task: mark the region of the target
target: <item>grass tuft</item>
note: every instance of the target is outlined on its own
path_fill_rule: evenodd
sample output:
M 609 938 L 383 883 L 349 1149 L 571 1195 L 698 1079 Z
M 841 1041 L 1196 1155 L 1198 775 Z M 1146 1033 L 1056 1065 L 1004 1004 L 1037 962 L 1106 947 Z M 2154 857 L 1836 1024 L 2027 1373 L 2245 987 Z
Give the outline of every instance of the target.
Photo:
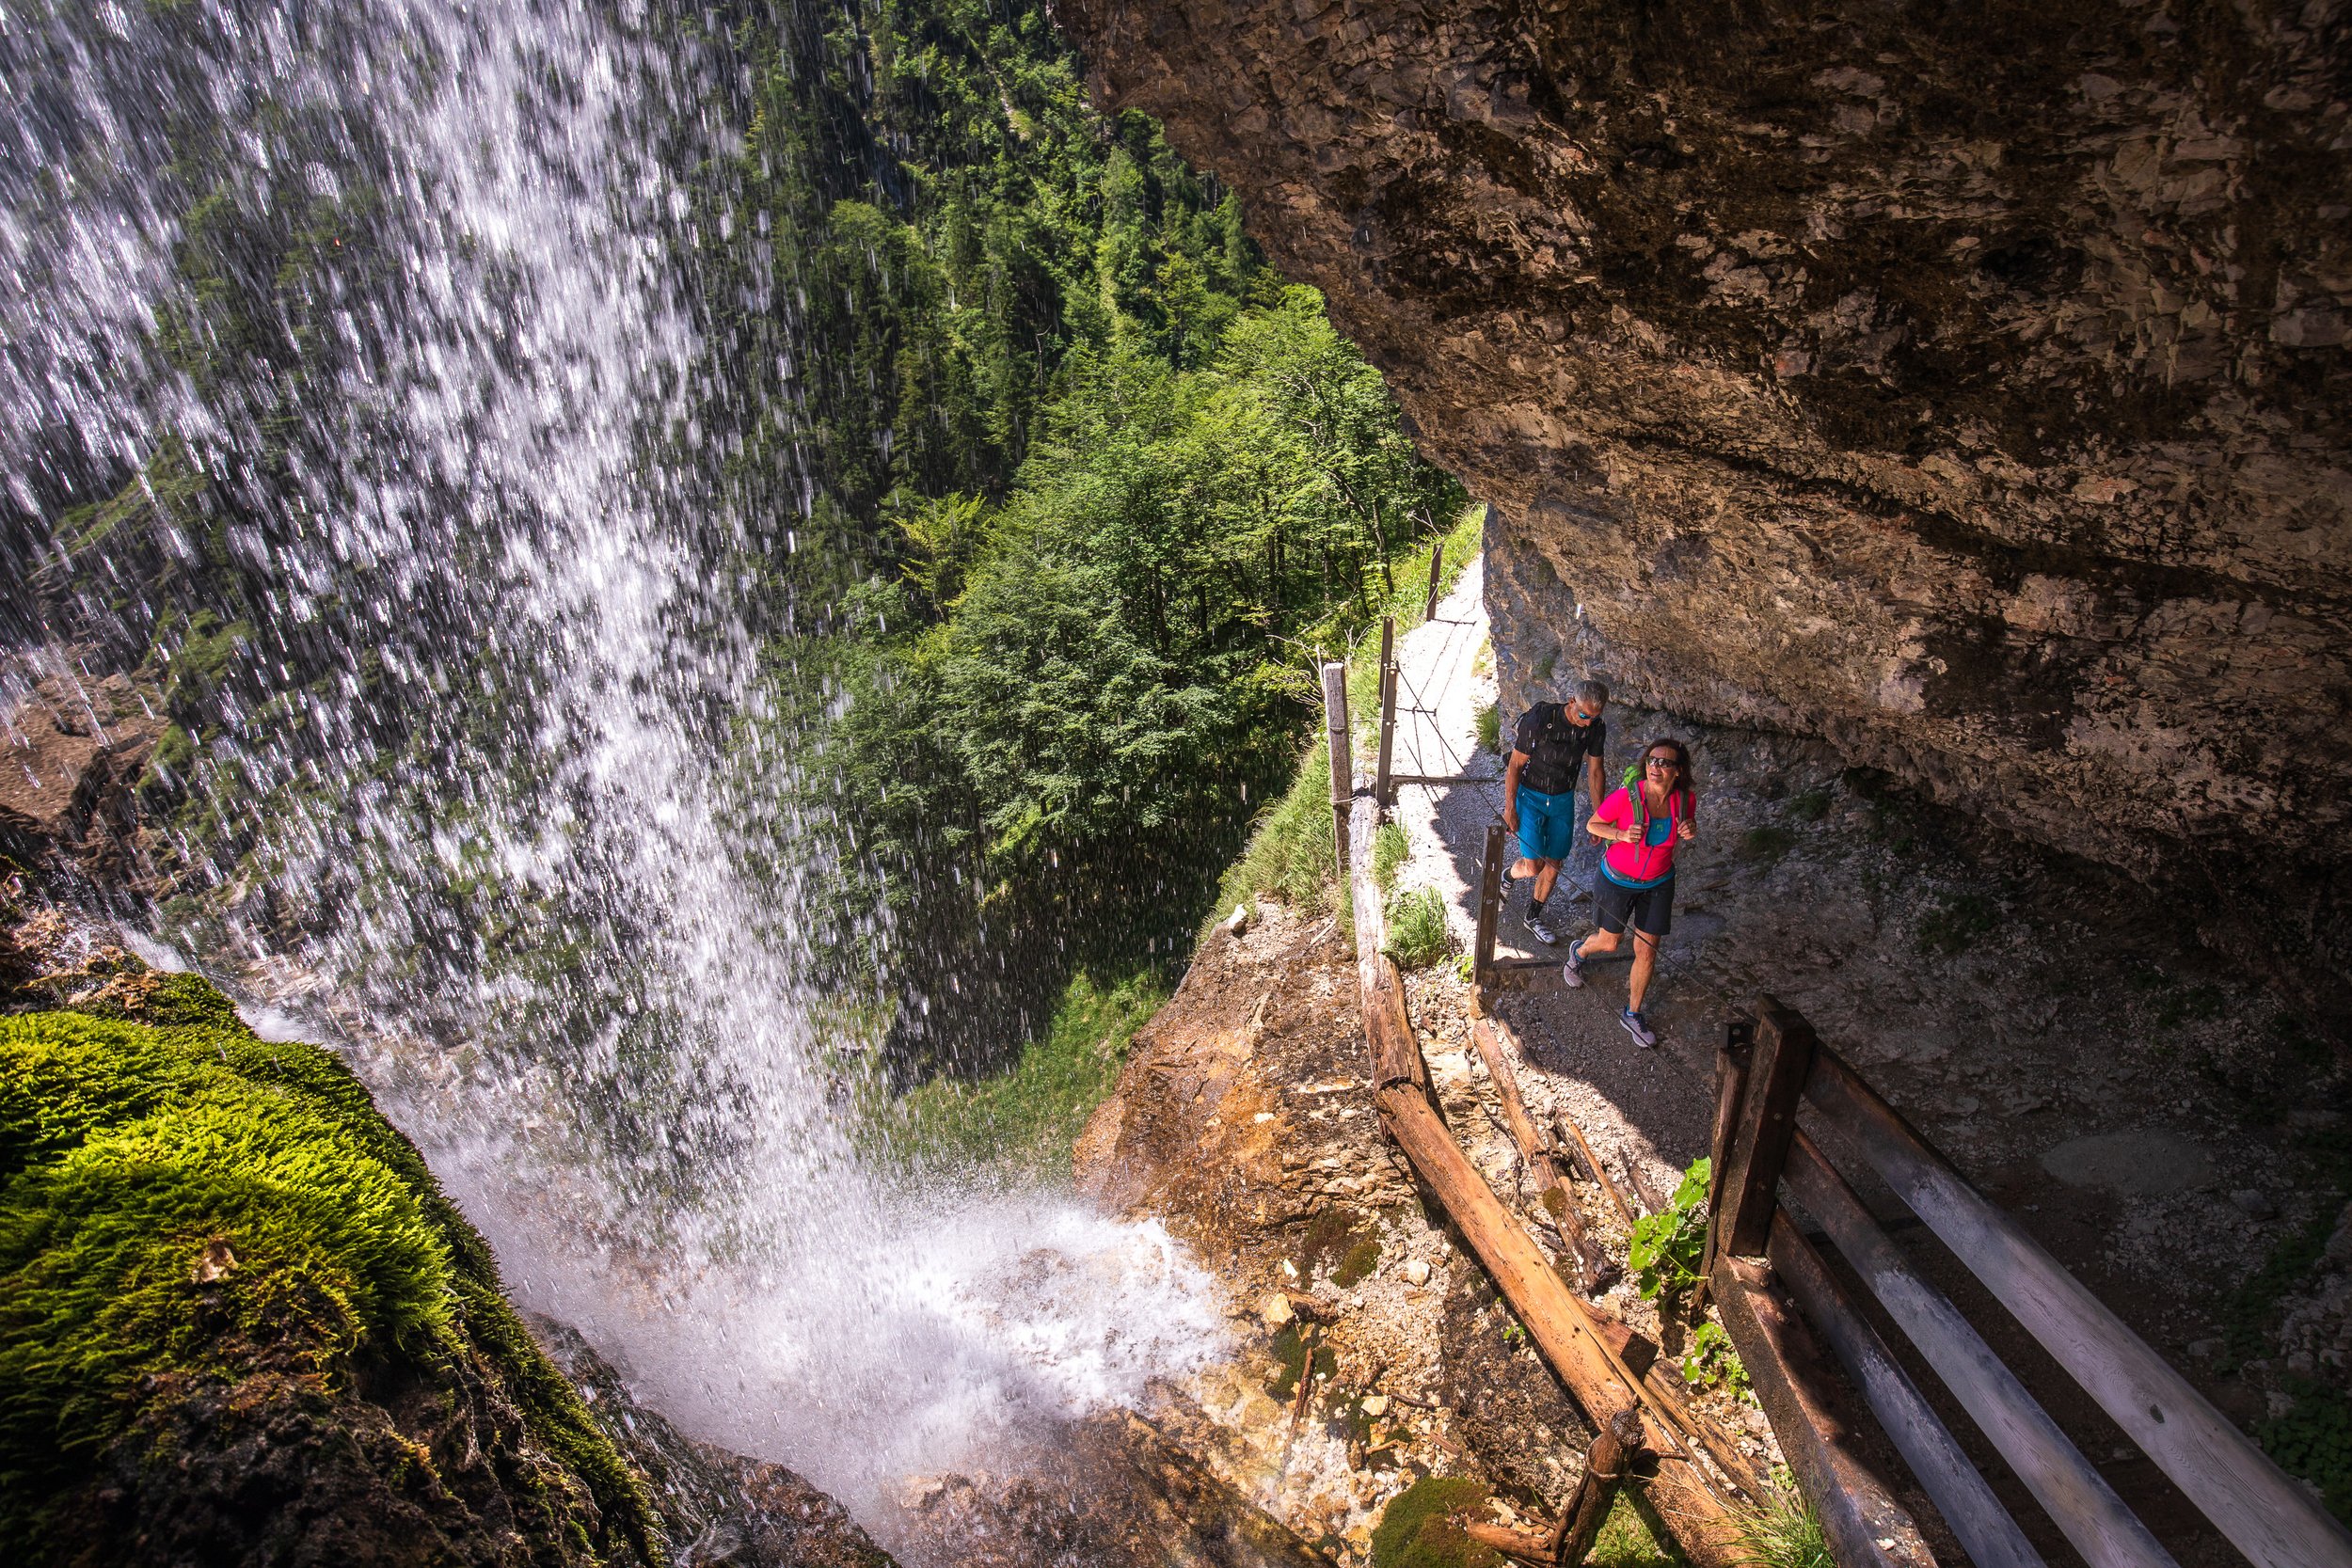
M 1741 1513 L 1735 1522 L 1736 1538 L 1743 1555 L 1740 1561 L 1755 1568 L 1837 1568 L 1818 1516 L 1809 1503 L 1791 1494 L 1782 1494 L 1766 1505 Z
M 1387 907 L 1387 932 L 1383 949 L 1401 968 L 1408 971 L 1422 969 L 1441 959 L 1452 950 L 1453 941 L 1441 895 L 1433 888 L 1422 888 L 1397 895 Z
M 1402 826 L 1394 822 L 1385 822 L 1376 830 L 1373 852 L 1373 868 L 1376 884 L 1384 895 L 1393 893 L 1397 871 L 1410 857 L 1410 841 Z
M 1502 749 L 1499 705 L 1486 703 L 1479 707 L 1475 716 L 1476 734 L 1480 747 L 1486 752 L 1499 753 Z

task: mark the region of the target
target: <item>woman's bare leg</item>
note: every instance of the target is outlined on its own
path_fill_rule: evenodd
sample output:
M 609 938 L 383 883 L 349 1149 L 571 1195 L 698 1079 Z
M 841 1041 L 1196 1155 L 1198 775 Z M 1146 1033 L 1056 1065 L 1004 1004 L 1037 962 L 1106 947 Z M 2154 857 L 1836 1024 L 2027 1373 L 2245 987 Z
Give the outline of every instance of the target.
M 1636 931 L 1635 952 L 1629 985 L 1629 1010 L 1638 1013 L 1642 1010 L 1644 999 L 1654 970 L 1659 947 L 1659 938 Z

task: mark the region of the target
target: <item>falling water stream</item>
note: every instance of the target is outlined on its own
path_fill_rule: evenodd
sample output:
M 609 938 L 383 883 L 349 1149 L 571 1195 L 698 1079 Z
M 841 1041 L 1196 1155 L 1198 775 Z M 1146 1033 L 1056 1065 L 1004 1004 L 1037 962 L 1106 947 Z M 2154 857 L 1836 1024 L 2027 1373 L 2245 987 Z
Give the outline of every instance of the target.
M 1127 1401 L 1216 1353 L 1222 1319 L 1208 1280 L 1155 1226 L 1110 1221 L 1062 1194 L 914 1185 L 857 1126 L 861 1015 L 811 982 L 809 882 L 825 856 L 789 724 L 765 708 L 746 571 L 798 518 L 759 516 L 709 477 L 741 434 L 713 428 L 691 274 L 675 261 L 693 218 L 677 160 L 730 149 L 705 108 L 727 71 L 640 0 L 596 8 L 532 0 L 217 0 L 67 7 L 5 0 L 0 437 L 20 531 L 173 447 L 236 516 L 208 546 L 190 518 L 164 531 L 172 550 L 224 548 L 267 616 L 252 665 L 278 688 L 230 693 L 222 739 L 190 782 L 248 830 L 223 878 L 258 876 L 290 921 L 232 924 L 232 957 L 278 976 L 299 1027 L 317 1033 L 333 1013 L 351 1058 L 496 1245 L 519 1300 L 580 1327 L 694 1434 L 794 1465 L 870 1517 L 898 1476 L 973 1463 L 1025 1423 Z M 186 334 L 202 294 L 206 200 L 302 225 L 315 271 L 284 327 L 313 344 L 306 385 L 207 374 Z M 790 330 L 789 290 L 753 302 Z

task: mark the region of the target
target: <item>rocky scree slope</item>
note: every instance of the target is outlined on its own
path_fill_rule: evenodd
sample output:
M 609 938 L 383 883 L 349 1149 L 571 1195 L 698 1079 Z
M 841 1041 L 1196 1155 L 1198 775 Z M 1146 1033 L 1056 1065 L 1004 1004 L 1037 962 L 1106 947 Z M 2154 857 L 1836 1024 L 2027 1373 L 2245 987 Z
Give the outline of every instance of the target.
M 2249 931 L 2300 1000 L 2352 1020 L 2352 758 L 2347 420 L 2352 420 L 2352 8 L 2329 2 L 1924 5 L 1293 0 L 1275 6 L 1061 0 L 1104 102 L 1161 116 L 1172 143 L 1239 190 L 1275 262 L 1327 291 L 1334 315 L 1389 376 L 1430 455 L 1502 508 L 1488 548 L 1569 653 L 1548 680 L 1595 667 L 1640 703 L 1708 721 L 1825 736 L 1848 761 L 2191 897 L 2216 936 Z

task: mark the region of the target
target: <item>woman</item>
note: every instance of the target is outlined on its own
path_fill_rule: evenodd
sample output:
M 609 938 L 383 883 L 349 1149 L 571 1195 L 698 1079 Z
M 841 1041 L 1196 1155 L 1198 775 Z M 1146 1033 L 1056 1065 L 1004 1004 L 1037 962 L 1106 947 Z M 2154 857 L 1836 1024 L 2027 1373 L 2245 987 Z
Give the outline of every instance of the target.
M 1595 901 L 1601 930 L 1570 946 L 1563 978 L 1571 988 L 1583 985 L 1581 967 L 1587 958 L 1617 950 L 1629 924 L 1634 928 L 1636 942 L 1628 1002 L 1618 1020 L 1640 1047 L 1654 1047 L 1658 1037 L 1643 1017 L 1643 1004 L 1655 965 L 1659 942 L 1670 929 L 1675 854 L 1678 847 L 1694 838 L 1695 800 L 1687 748 L 1679 740 L 1660 738 L 1645 748 L 1636 782 L 1609 795 L 1587 824 L 1587 831 L 1606 844 L 1595 885 Z

